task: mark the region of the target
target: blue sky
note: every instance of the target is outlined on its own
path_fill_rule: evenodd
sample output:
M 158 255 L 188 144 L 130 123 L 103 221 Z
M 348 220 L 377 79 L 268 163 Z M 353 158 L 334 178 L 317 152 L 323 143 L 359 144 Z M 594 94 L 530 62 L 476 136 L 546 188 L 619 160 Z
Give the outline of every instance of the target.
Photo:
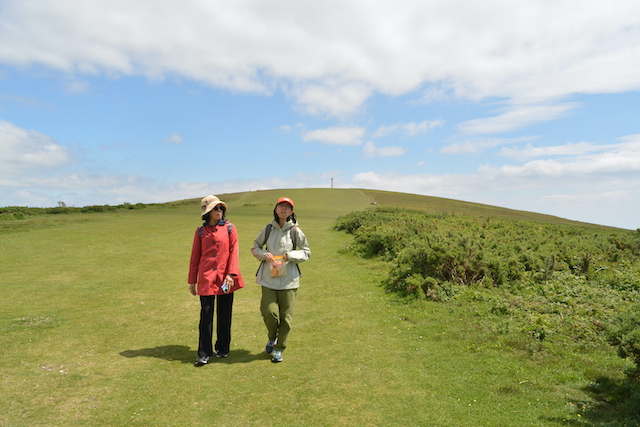
M 451 198 L 549 214 L 580 221 L 633 229 L 640 228 L 640 7 L 639 1 L 472 1 L 468 0 L 432 1 L 214 1 L 0 0 L 0 206 L 56 206 L 60 200 L 71 206 L 169 201 L 239 191 L 281 188 L 330 187 L 369 188 Z

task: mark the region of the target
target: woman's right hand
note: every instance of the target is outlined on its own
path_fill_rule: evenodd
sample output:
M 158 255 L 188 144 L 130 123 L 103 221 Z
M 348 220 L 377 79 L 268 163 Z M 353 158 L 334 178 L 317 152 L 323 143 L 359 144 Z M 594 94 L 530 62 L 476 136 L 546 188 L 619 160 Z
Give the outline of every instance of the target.
M 265 258 L 265 259 L 271 263 L 272 263 L 274 259 L 272 254 L 269 252 L 268 252 L 264 254 Z
M 195 296 L 196 295 L 197 295 L 196 285 L 195 283 L 193 284 L 189 284 L 189 289 L 191 294 Z

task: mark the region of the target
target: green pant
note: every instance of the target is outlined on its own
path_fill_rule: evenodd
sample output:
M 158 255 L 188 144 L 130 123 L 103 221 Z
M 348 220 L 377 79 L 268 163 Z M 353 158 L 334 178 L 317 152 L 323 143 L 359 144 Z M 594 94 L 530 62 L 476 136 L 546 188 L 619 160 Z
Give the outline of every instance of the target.
M 282 351 L 286 348 L 287 338 L 291 328 L 296 295 L 297 289 L 279 290 L 275 290 L 262 286 L 261 312 L 268 331 L 268 340 L 275 341 L 277 337 L 277 344 L 273 346 L 275 350 Z

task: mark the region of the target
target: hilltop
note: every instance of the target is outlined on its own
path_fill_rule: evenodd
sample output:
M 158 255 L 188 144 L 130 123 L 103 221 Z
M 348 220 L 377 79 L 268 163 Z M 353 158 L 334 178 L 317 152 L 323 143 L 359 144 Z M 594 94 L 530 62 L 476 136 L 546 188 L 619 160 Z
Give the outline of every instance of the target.
M 320 207 L 322 203 L 347 200 L 356 204 L 341 204 L 356 209 L 365 209 L 372 206 L 385 207 L 401 207 L 405 209 L 413 209 L 435 214 L 468 215 L 480 217 L 534 221 L 545 223 L 567 225 L 582 225 L 607 228 L 615 228 L 607 226 L 576 221 L 549 215 L 445 198 L 389 191 L 358 189 L 332 189 L 311 188 L 307 189 L 280 189 L 216 194 L 230 203 L 257 204 L 255 203 L 270 204 L 272 198 L 279 194 L 287 194 L 310 202 L 306 208 Z M 122 209 L 143 209 L 147 207 L 170 206 L 197 204 L 201 198 L 194 198 L 163 203 L 137 204 L 125 203 L 118 205 L 98 205 L 82 207 L 66 207 L 38 208 L 13 206 L 0 208 L 0 220 L 19 219 L 36 215 L 47 214 L 83 213 L 107 212 Z
M 453 199 L 390 191 L 359 189 L 332 189 L 311 188 L 307 189 L 291 189 L 261 190 L 248 192 L 230 193 L 219 195 L 222 199 L 237 203 L 248 202 L 262 202 L 268 204 L 279 195 L 286 194 L 292 197 L 310 201 L 312 206 L 318 207 L 333 197 L 339 202 L 347 198 L 357 203 L 357 209 L 364 209 L 372 207 L 398 207 L 406 209 L 413 209 L 434 214 L 465 215 L 493 218 L 521 220 L 563 225 L 581 225 L 608 228 L 616 228 L 607 226 L 582 222 L 539 213 L 524 211 Z M 199 203 L 200 199 L 191 199 L 171 203 Z

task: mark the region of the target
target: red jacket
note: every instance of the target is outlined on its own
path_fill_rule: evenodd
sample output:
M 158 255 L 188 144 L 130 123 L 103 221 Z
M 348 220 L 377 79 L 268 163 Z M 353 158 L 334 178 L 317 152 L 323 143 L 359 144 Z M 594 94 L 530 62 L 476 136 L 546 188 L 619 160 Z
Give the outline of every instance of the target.
M 231 292 L 244 287 L 244 283 L 239 268 L 239 250 L 237 230 L 234 225 L 225 220 L 224 222 L 213 225 L 204 225 L 196 230 L 192 247 L 188 280 L 189 284 L 197 283 L 197 294 L 202 296 L 223 295 L 222 286 L 224 279 L 227 275 L 234 275 L 234 283 Z

